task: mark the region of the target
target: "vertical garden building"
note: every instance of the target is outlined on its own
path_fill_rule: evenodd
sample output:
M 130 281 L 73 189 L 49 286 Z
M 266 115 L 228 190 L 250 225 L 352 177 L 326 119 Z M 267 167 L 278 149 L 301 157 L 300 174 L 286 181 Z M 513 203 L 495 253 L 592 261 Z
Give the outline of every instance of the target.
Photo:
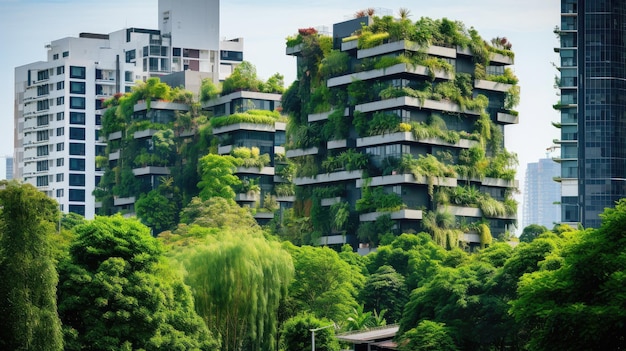
M 461 243 L 470 246 L 489 243 L 492 237 L 509 231 L 516 222 L 517 205 L 512 196 L 517 187 L 515 176 L 516 155 L 504 150 L 504 126 L 518 122 L 517 112 L 513 110 L 519 99 L 517 80 L 510 67 L 514 63 L 510 43 L 504 38 L 496 38 L 487 43 L 473 28 L 465 28 L 461 22 L 423 18 L 414 22 L 403 13 L 400 18 L 365 16 L 333 25 L 333 37 L 319 34 L 314 28 L 300 29 L 297 34 L 287 39 L 287 54 L 297 57 L 298 78 L 283 96 L 283 108 L 291 117 L 287 132 L 286 156 L 297 164 L 295 214 L 309 220 L 317 242 L 323 244 L 341 244 L 347 242 L 364 248 L 374 246 L 398 233 L 427 231 L 443 246 L 453 247 Z

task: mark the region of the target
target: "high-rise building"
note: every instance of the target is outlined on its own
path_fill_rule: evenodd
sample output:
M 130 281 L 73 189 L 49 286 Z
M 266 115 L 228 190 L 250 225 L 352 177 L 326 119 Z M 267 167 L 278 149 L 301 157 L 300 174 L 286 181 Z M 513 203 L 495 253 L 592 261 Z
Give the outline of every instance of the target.
M 561 164 L 562 222 L 573 225 L 580 223 L 585 227 L 600 227 L 599 215 L 605 208 L 614 206 L 615 202 L 626 195 L 626 93 L 626 44 L 623 39 L 626 35 L 626 2 L 619 0 L 593 1 L 574 0 L 561 0 L 561 22 L 557 33 L 560 38 L 560 45 L 556 50 L 560 55 L 560 78 L 559 83 L 561 99 L 555 106 L 561 113 L 561 135 L 560 142 L 561 155 L 557 160 Z
M 294 212 L 308 220 L 321 244 L 356 244 L 365 251 L 393 234 L 427 231 L 443 246 L 456 246 L 460 241 L 469 247 L 487 244 L 491 238 L 512 230 L 516 219 L 517 206 L 512 196 L 517 186 L 513 165 L 516 156 L 504 150 L 504 127 L 518 122 L 517 113 L 512 110 L 519 96 L 516 78 L 512 70 L 513 56 L 506 38 L 496 38 L 489 45 L 474 30 L 464 31 L 465 26 L 458 22 L 423 18 L 415 23 L 406 18 L 365 16 L 333 25 L 333 37 L 326 37 L 312 28 L 306 28 L 287 40 L 287 54 L 297 57 L 299 79 L 283 96 L 283 110 L 292 117 L 287 136 L 286 156 L 298 164 Z
M 9 180 L 13 179 L 13 157 L 11 156 L 3 156 L 5 157 L 0 157 L 0 180 Z
M 193 0 L 181 1 L 159 0 L 159 29 L 128 28 L 107 34 L 81 33 L 78 38 L 70 37 L 56 40 L 47 45 L 47 60 L 28 64 L 15 69 L 15 99 L 14 174 L 16 178 L 32 184 L 58 200 L 64 212 L 74 212 L 90 218 L 94 216 L 96 205 L 92 192 L 103 174 L 96 164 L 96 156 L 104 156 L 106 142 L 99 134 L 101 123 L 101 103 L 117 93 L 128 92 L 137 81 L 144 81 L 148 78 L 188 70 L 206 72 L 216 82 L 232 71 L 232 67 L 242 60 L 243 40 L 219 41 L 219 0 Z
M 522 227 L 523 228 L 531 224 L 537 224 L 542 225 L 550 229 L 557 223 L 561 222 L 561 211 L 559 203 L 561 199 L 559 183 L 555 182 L 554 178 L 560 176 L 560 166 L 550 158 L 545 158 L 527 165 L 525 177 L 523 214 Z

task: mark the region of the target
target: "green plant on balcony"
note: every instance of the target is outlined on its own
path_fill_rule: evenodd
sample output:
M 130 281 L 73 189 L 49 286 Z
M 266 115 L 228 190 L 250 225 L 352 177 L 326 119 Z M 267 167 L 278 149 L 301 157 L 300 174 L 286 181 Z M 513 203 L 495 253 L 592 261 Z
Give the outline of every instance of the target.
M 321 60 L 320 67 L 320 74 L 325 77 L 331 77 L 340 75 L 345 73 L 348 71 L 350 60 L 350 58 L 348 54 L 339 50 L 332 50 Z
M 470 179 L 474 178 L 481 179 L 485 176 L 487 168 L 489 165 L 489 161 L 486 157 L 485 151 L 480 145 L 475 145 L 468 149 L 464 149 L 459 152 L 458 161 L 454 168 L 459 177 L 462 177 L 466 179 Z
M 280 207 L 275 197 L 268 193 L 264 196 L 263 200 L 263 204 L 261 208 L 263 210 L 269 212 L 273 212 L 279 209 Z
M 382 187 L 370 187 L 369 184 L 363 184 L 361 198 L 356 201 L 355 207 L 357 211 L 361 213 L 376 212 L 391 212 L 399 210 L 406 207 L 403 203 L 400 195 L 393 193 L 385 193 L 384 188 Z
M 339 197 L 341 197 L 345 195 L 345 188 L 341 186 L 337 185 L 333 186 L 318 186 L 313 189 L 313 195 L 321 199 Z
M 512 69 L 508 67 L 506 67 L 502 75 L 486 75 L 486 77 L 482 78 L 475 77 L 477 78 L 475 79 L 485 79 L 491 81 L 515 85 L 517 84 L 519 80 L 517 76 L 514 74 Z
M 214 128 L 218 128 L 229 125 L 240 123 L 246 123 L 270 125 L 274 125 L 277 121 L 281 120 L 281 116 L 278 111 L 256 110 L 246 110 L 248 111 L 231 114 L 226 116 L 214 117 L 210 119 L 211 126 Z
M 319 169 L 318 164 L 315 157 L 310 155 L 298 158 L 298 163 L 297 161 L 298 167 L 296 173 L 296 177 L 314 177 L 319 173 Z
M 371 119 L 368 124 L 368 131 L 364 134 L 368 136 L 377 135 L 382 135 L 399 131 L 400 117 L 395 113 L 390 112 L 378 111 L 373 114 Z
M 340 106 L 328 115 L 328 123 L 325 123 L 323 127 L 323 134 L 327 140 L 337 140 L 346 139 L 348 135 L 351 125 L 351 121 L 349 117 L 344 116 L 345 106 Z
M 269 154 L 260 154 L 260 151 L 258 147 L 253 147 L 249 148 L 245 147 L 238 147 L 231 150 L 231 155 L 236 159 L 240 160 L 238 164 L 242 167 L 250 168 L 255 167 L 261 169 L 269 165 L 271 161 Z
M 507 180 L 514 180 L 516 168 L 519 164 L 517 154 L 510 152 L 506 150 L 502 150 L 490 159 L 489 164 L 485 170 L 485 176 L 489 177 L 502 179 Z
M 457 177 L 453 167 L 445 164 L 438 160 L 434 155 L 428 154 L 427 156 L 419 155 L 417 159 L 410 154 L 405 154 L 402 158 L 399 166 L 401 173 L 411 173 L 417 180 L 422 176 L 426 177 L 428 182 L 428 192 L 432 200 L 434 193 L 434 188 L 436 178 L 453 177 Z
M 382 44 L 388 40 L 390 36 L 388 32 L 380 32 L 374 33 L 368 30 L 362 30 L 361 34 L 358 39 L 357 47 L 360 49 L 365 49 L 372 48 L 378 46 Z
M 422 225 L 426 232 L 430 234 L 435 243 L 445 248 L 453 248 L 458 247 L 460 234 L 462 236 L 462 231 L 456 228 L 454 216 L 450 212 L 444 211 L 427 211 L 424 215 L 422 221 Z
M 259 184 L 259 179 L 256 178 L 244 177 L 239 185 L 236 190 L 239 193 L 247 194 L 249 196 L 254 196 L 254 197 L 258 196 L 261 192 L 261 188 Z
M 332 229 L 337 232 L 345 232 L 346 225 L 347 225 L 350 214 L 349 204 L 346 202 L 338 202 L 331 205 L 330 210 L 332 221 Z
M 504 106 L 505 109 L 510 110 L 519 105 L 520 101 L 520 87 L 516 85 L 514 85 L 505 93 Z
M 449 74 L 454 72 L 454 67 L 448 62 L 440 58 L 436 57 L 428 57 L 424 59 L 417 62 L 419 64 L 427 68 L 427 72 L 431 81 L 435 81 L 435 75 L 437 71 L 442 71 Z
M 315 123 L 310 123 L 308 124 L 296 125 L 291 122 L 288 126 L 288 140 L 286 144 L 286 149 L 305 149 L 319 144 L 320 140 L 320 128 L 319 124 Z
M 295 191 L 294 186 L 292 183 L 279 183 L 281 184 L 276 184 L 274 187 L 274 191 L 276 195 L 276 196 L 281 197 L 293 196 L 295 195 Z

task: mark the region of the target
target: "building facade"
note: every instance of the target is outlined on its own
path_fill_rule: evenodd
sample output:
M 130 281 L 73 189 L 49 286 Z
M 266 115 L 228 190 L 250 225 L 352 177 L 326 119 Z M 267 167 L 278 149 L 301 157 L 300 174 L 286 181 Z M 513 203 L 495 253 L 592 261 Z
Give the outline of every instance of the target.
M 297 57 L 299 80 L 284 94 L 283 107 L 292 117 L 286 155 L 298 165 L 296 199 L 293 207 L 302 217 L 308 217 L 321 244 L 340 245 L 346 242 L 364 248 L 377 245 L 388 234 L 427 231 L 443 246 L 456 246 L 459 241 L 469 246 L 486 244 L 487 228 L 494 237 L 512 230 L 516 220 L 516 203 L 511 197 L 517 186 L 513 169 L 515 156 L 504 149 L 504 126 L 518 122 L 517 113 L 512 110 L 519 92 L 516 79 L 509 66 L 513 64 L 513 56 L 503 39 L 493 40 L 498 47 L 489 46 L 476 32 L 463 32 L 463 25 L 453 21 L 423 19 L 414 24 L 406 18 L 395 19 L 385 16 L 358 18 L 333 25 L 333 36 L 328 38 L 311 28 L 300 30 L 297 36 L 288 39 L 286 53 Z M 419 37 L 420 25 L 448 29 L 457 36 L 445 36 Z
M 572 225 L 580 223 L 585 227 L 600 227 L 599 215 L 605 208 L 614 206 L 615 202 L 626 195 L 626 94 L 626 45 L 623 39 L 626 34 L 626 2 L 617 0 L 599 1 L 571 0 L 561 0 L 561 23 L 557 32 L 560 38 L 560 46 L 555 50 L 560 54 L 559 81 L 561 100 L 555 107 L 561 112 L 561 155 L 557 160 L 561 163 L 562 211 L 562 222 Z
M 148 78 L 188 70 L 205 72 L 216 82 L 235 65 L 243 59 L 243 40 L 219 41 L 219 1 L 196 0 L 182 2 L 159 0 L 159 29 L 128 28 L 107 34 L 82 33 L 76 38 L 70 37 L 56 40 L 47 45 L 47 60 L 28 64 L 15 69 L 15 96 L 14 177 L 34 185 L 59 201 L 62 211 L 78 213 L 90 219 L 94 216 L 97 205 L 92 192 L 99 183 L 102 173 L 95 163 L 96 156 L 105 156 L 106 138 L 100 138 L 102 102 L 117 93 L 129 92 L 137 81 L 144 81 Z M 223 42 L 227 55 L 219 53 Z M 220 56 L 226 57 L 221 65 Z
M 559 183 L 554 181 L 560 174 L 560 165 L 549 158 L 545 158 L 527 165 L 524 186 L 524 198 L 522 228 L 532 224 L 537 224 L 545 226 L 547 228 L 551 228 L 557 223 L 561 223 L 561 209 L 559 203 L 561 199 L 561 188 Z

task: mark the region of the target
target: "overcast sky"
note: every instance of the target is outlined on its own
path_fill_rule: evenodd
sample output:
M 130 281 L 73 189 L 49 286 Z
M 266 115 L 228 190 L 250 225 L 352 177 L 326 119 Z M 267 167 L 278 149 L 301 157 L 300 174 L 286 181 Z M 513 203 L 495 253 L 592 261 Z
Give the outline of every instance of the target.
M 559 114 L 550 107 L 558 100 L 553 84 L 556 71 L 552 63 L 559 59 L 552 49 L 558 44 L 552 30 L 560 21 L 560 0 L 438 0 L 365 1 L 361 0 L 324 1 L 278 0 L 226 0 L 221 2 L 221 38 L 244 37 L 244 59 L 254 64 L 260 77 L 265 79 L 277 72 L 284 75 L 287 87 L 295 78 L 295 59 L 285 55 L 285 37 L 296 33 L 298 28 L 328 26 L 331 30 L 333 23 L 352 18 L 355 11 L 370 7 L 383 9 L 395 15 L 400 8 L 409 8 L 413 21 L 425 16 L 433 18 L 445 17 L 464 22 L 467 27 L 474 26 L 486 40 L 499 36 L 508 38 L 516 55 L 513 68 L 520 80 L 521 102 L 517 109 L 520 113 L 520 124 L 505 128 L 506 148 L 518 154 L 520 163 L 517 176 L 522 191 L 526 164 L 546 157 L 546 150 L 560 134 L 549 122 L 560 120 Z M 69 36 L 77 37 L 80 32 L 108 33 L 128 27 L 158 28 L 157 15 L 158 0 L 110 0 L 105 2 L 90 0 L 0 0 L 0 42 L 3 46 L 0 57 L 0 116 L 2 123 L 0 130 L 0 155 L 11 155 L 13 147 L 14 67 L 46 59 L 45 45 L 54 40 Z

